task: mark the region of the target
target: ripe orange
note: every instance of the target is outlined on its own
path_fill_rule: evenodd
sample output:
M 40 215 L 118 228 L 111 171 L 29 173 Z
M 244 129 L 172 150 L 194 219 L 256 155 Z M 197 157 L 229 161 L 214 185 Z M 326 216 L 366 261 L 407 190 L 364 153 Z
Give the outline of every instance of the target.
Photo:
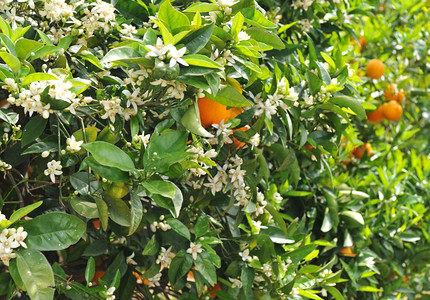
M 238 115 L 243 112 L 243 108 L 234 107 L 230 109 L 227 109 L 227 106 L 214 101 L 204 97 L 198 99 L 198 105 L 200 114 L 201 124 L 203 127 L 207 128 L 214 124 L 219 124 L 222 120 L 227 121 L 234 118 Z
M 366 143 L 359 147 L 353 149 L 351 152 L 357 159 L 361 159 L 366 151 L 367 153 L 367 157 L 370 157 L 371 153 L 371 144 L 367 142 Z
M 380 123 L 382 121 L 384 117 L 382 111 L 382 106 L 379 106 L 377 109 L 372 112 L 368 113 L 367 114 L 367 118 L 369 122 L 374 123 Z
M 394 85 L 390 84 L 384 92 L 385 99 L 388 100 L 393 100 L 393 98 L 395 95 L 395 89 L 396 89 Z
M 343 247 L 339 252 L 340 255 L 350 257 L 355 257 L 357 254 L 353 252 L 351 248 L 349 247 Z
M 382 112 L 384 116 L 387 120 L 396 121 L 400 118 L 403 112 L 403 110 L 401 106 L 397 101 L 393 100 L 383 104 L 382 107 Z
M 403 89 L 400 89 L 398 93 L 394 96 L 393 100 L 398 101 L 396 102 L 401 103 L 404 99 L 405 97 Z
M 233 142 L 236 148 L 236 150 L 237 150 L 243 147 L 246 143 L 241 141 L 234 137 L 233 138 Z M 237 131 L 241 131 L 244 132 L 248 130 L 248 127 L 246 126 L 236 129 L 234 129 L 233 132 Z
M 209 288 L 210 297 L 212 298 L 216 298 L 216 296 L 215 292 L 218 291 L 222 291 L 221 287 L 219 282 L 218 281 L 215 285 Z
M 370 60 L 366 67 L 366 73 L 368 77 L 375 79 L 379 79 L 384 73 L 384 64 L 378 59 L 374 59 Z
M 307 144 L 306 143 L 305 148 L 310 150 L 314 149 L 314 146 L 310 145 L 311 144 Z
M 96 270 L 93 277 L 92 281 L 96 283 L 98 285 L 100 285 L 99 279 L 103 277 L 105 273 L 105 271 L 100 270 Z
M 98 220 L 92 220 L 92 223 L 95 229 L 100 229 L 100 220 L 96 219 Z

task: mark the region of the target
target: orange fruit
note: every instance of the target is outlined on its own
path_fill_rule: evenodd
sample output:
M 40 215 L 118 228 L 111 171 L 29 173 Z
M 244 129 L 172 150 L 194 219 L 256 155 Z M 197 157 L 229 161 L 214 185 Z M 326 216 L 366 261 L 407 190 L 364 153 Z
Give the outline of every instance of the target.
M 227 121 L 234 118 L 244 111 L 242 108 L 234 107 L 230 109 L 227 109 L 227 106 L 214 101 L 204 97 L 198 99 L 198 104 L 201 122 L 201 125 L 206 128 L 210 127 L 213 124 L 219 124 L 222 120 Z
M 374 123 L 380 123 L 382 121 L 384 117 L 382 111 L 382 106 L 379 106 L 377 109 L 372 112 L 368 113 L 367 114 L 367 118 L 369 122 Z
M 234 137 L 233 138 L 233 142 L 236 148 L 236 150 L 237 150 L 243 147 L 246 143 L 241 141 Z M 246 126 L 236 129 L 234 129 L 233 132 L 237 131 L 241 131 L 244 132 L 248 130 L 248 127 Z
M 209 288 L 210 297 L 213 298 L 217 297 L 216 296 L 215 292 L 218 291 L 222 291 L 221 287 L 219 282 L 218 281 L 215 285 Z
M 187 281 L 194 282 L 195 282 L 194 275 L 192 270 L 189 270 L 187 274 Z
M 367 76 L 373 79 L 379 79 L 384 73 L 384 64 L 378 59 L 374 59 L 370 60 L 366 67 L 366 72 Z
M 105 271 L 100 270 L 96 270 L 93 277 L 92 281 L 96 283 L 98 285 L 100 285 L 99 279 L 103 277 L 105 273 Z
M 92 220 L 92 223 L 95 229 L 100 229 L 100 220 L 96 219 L 98 220 Z
M 371 153 L 371 144 L 367 142 L 366 143 L 359 147 L 353 149 L 351 152 L 357 159 L 361 159 L 366 151 L 367 153 L 367 157 L 370 157 Z
M 367 43 L 366 39 L 362 36 L 360 36 L 359 39 L 360 48 L 360 52 L 362 52 L 364 48 L 367 44 Z
M 395 86 L 391 84 L 390 84 L 384 92 L 385 99 L 388 100 L 393 100 L 393 98 L 395 95 Z
M 392 99 L 398 102 L 399 103 L 401 103 L 404 99 L 405 97 L 403 89 L 402 89 L 395 95 L 396 96 Z
M 307 144 L 306 143 L 305 148 L 310 150 L 314 149 L 314 146 L 310 145 L 311 144 Z
M 393 100 L 392 100 L 388 102 L 387 102 L 382 105 L 382 112 L 384 116 L 387 120 L 396 121 L 400 118 L 403 112 L 403 110 L 401 106 L 397 101 Z
M 357 254 L 353 252 L 351 248 L 349 247 L 343 247 L 339 252 L 340 255 L 350 257 L 355 257 Z

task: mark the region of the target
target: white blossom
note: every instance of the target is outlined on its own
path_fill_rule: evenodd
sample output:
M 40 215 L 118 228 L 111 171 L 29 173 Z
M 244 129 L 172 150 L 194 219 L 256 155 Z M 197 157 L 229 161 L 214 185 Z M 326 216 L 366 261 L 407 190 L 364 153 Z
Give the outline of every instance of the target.
M 238 34 L 238 41 L 240 41 L 249 40 L 250 38 L 250 36 L 244 31 L 240 31 Z
M 230 287 L 235 288 L 240 288 L 238 289 L 242 288 L 243 285 L 241 281 L 238 279 L 230 278 L 229 276 L 229 281 L 232 282 L 232 286 Z
M 163 61 L 164 57 L 164 56 L 170 48 L 170 45 L 164 46 L 162 39 L 159 36 L 155 45 L 146 45 L 146 47 L 150 50 L 146 55 L 147 58 L 154 57 L 156 57 Z
M 239 252 L 239 256 L 241 256 L 242 260 L 249 263 L 250 261 L 251 263 L 252 258 L 249 254 L 249 249 L 245 249 L 243 252 Z
M 60 170 L 62 169 L 61 163 L 62 162 L 53 160 L 47 163 L 47 168 L 44 172 L 44 173 L 46 176 L 50 176 L 51 181 L 54 183 L 55 183 L 55 178 L 56 174 L 57 176 L 62 174 L 64 173 Z
M 177 50 L 175 46 L 171 44 L 169 44 L 168 46 L 167 44 L 168 49 L 167 58 L 170 58 L 169 66 L 172 67 L 177 63 L 181 64 L 182 65 L 187 66 L 189 65 L 186 61 L 181 58 L 185 53 L 187 50 L 187 48 L 185 47 L 180 48 L 182 49 Z
M 197 259 L 197 255 L 202 252 L 202 248 L 201 250 L 202 245 L 200 244 L 196 244 L 192 242 L 190 242 L 190 248 L 187 249 L 187 253 L 192 255 L 193 259 L 195 260 Z
M 156 261 L 157 264 L 161 264 L 161 267 L 164 268 L 169 268 L 173 258 L 175 257 L 175 253 L 172 252 L 172 246 L 170 246 L 167 250 L 163 247 L 162 246 L 158 257 Z
M 160 282 L 159 282 L 162 276 L 162 273 L 157 273 L 156 275 L 150 278 L 147 278 L 148 284 L 149 282 L 148 287 L 151 287 L 160 286 Z
M 67 143 L 66 150 L 72 153 L 78 152 L 81 150 L 81 146 L 83 143 L 83 141 L 76 141 L 76 138 L 72 135 L 71 137 L 66 139 L 66 145 Z

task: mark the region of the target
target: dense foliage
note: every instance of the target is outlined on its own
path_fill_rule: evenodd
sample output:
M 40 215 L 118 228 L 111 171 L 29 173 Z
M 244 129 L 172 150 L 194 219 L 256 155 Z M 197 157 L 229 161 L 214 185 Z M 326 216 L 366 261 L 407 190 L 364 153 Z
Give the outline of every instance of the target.
M 428 297 L 430 284 L 429 174 L 428 133 L 430 113 L 427 90 L 430 83 L 429 62 L 430 3 L 416 0 L 388 1 L 334 1 L 221 0 L 208 2 L 125 0 L 108 1 L 9 0 L 0 2 L 0 79 L 2 86 L 0 108 L 0 210 L 0 294 L 9 299 L 341 299 L 388 299 Z

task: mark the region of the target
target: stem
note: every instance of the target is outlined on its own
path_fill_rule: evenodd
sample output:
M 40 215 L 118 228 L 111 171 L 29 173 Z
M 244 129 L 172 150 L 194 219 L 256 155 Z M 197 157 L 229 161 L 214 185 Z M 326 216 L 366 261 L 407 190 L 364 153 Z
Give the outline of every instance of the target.
M 61 162 L 61 137 L 60 126 L 64 126 L 56 113 L 55 112 L 55 116 L 57 121 L 57 133 L 58 151 L 58 156 Z M 66 207 L 65 206 L 62 200 L 62 182 L 63 176 L 61 173 L 59 181 L 59 202 L 62 207 Z

